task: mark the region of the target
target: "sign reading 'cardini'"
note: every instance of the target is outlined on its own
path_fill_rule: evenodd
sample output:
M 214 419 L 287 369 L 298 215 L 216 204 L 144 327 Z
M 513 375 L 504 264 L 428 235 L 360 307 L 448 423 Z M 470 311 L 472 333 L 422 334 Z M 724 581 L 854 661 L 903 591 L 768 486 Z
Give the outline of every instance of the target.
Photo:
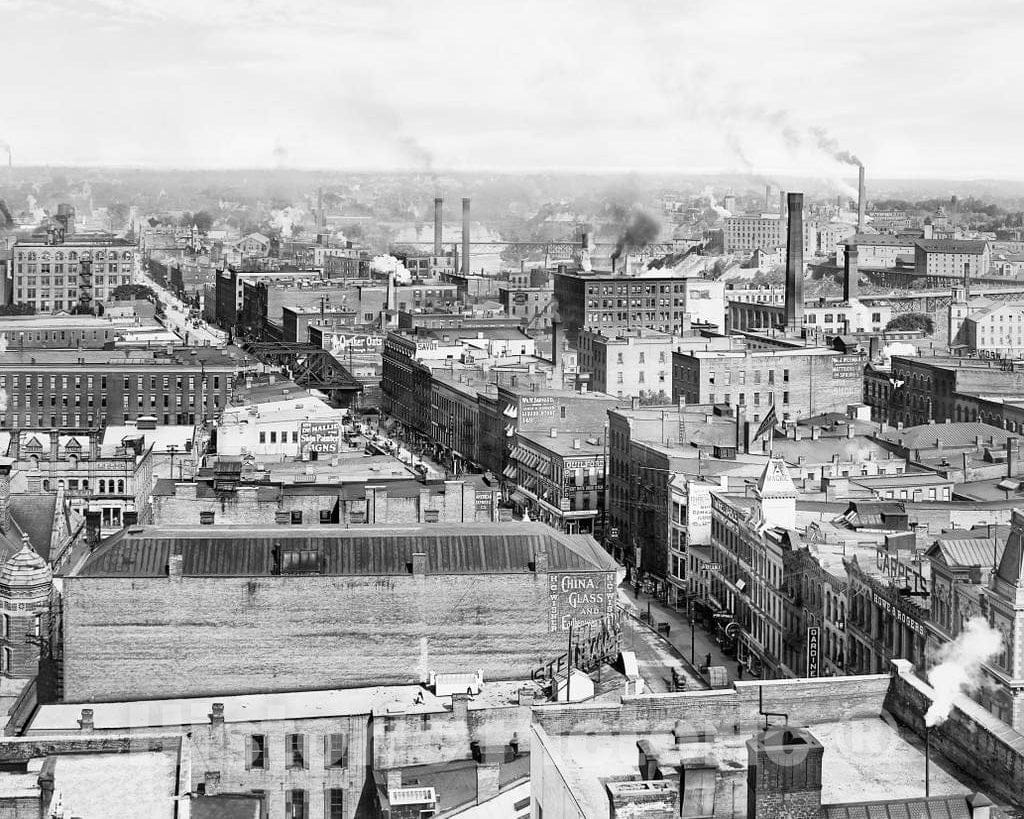
M 549 573 L 549 632 L 562 631 L 599 621 L 614 614 L 615 604 L 615 580 L 612 574 L 603 575 L 583 573 Z

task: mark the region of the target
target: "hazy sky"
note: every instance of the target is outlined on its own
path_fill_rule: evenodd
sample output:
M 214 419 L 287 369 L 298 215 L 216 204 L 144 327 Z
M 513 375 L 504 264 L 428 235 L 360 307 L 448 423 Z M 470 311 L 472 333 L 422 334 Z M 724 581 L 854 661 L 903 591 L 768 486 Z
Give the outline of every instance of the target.
M 1024 4 L 1008 1 L 863 0 L 857 4 L 799 0 L 588 0 L 584 2 L 461 0 L 281 0 L 78 0 L 66 3 L 0 0 L 0 51 L 3 55 L 0 139 L 10 144 L 17 164 L 120 164 L 153 166 L 346 168 L 727 170 L 853 177 L 855 172 L 815 146 L 828 139 L 861 157 L 874 176 L 1024 177 L 1024 154 L 1021 150 Z

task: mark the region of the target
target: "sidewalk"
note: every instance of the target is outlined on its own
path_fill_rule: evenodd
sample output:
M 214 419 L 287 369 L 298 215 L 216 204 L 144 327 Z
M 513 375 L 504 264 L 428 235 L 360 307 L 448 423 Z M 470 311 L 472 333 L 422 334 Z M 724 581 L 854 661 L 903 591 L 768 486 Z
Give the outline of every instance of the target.
M 627 583 L 618 587 L 620 602 L 638 614 L 646 613 L 649 605 L 653 623 L 666 622 L 670 625 L 669 640 L 685 658 L 691 657 L 691 629 L 689 620 L 684 612 L 679 612 L 663 604 L 655 598 L 643 593 L 638 596 L 632 585 Z M 698 667 L 704 665 L 708 654 L 711 654 L 711 665 L 725 667 L 729 682 L 737 680 L 737 661 L 723 654 L 713 637 L 703 630 L 699 623 L 692 633 L 694 638 L 693 651 L 694 665 Z

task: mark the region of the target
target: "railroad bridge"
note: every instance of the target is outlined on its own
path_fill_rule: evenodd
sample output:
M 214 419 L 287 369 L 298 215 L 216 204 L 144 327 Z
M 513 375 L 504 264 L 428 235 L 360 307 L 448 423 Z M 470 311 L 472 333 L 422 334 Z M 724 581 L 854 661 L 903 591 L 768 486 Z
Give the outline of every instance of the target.
M 244 343 L 243 349 L 268 366 L 284 368 L 289 372 L 291 378 L 297 385 L 325 393 L 333 404 L 340 407 L 348 407 L 363 389 L 363 385 L 326 350 L 311 344 L 276 341 Z

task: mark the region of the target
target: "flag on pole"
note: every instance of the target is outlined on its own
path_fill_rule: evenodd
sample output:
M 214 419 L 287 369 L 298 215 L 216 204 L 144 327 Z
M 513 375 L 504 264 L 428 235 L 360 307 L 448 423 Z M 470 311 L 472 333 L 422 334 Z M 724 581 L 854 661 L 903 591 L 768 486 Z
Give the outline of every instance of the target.
M 777 422 L 777 418 L 774 403 L 767 414 L 761 422 L 753 438 L 755 441 L 767 432 L 770 432 L 775 426 Z

